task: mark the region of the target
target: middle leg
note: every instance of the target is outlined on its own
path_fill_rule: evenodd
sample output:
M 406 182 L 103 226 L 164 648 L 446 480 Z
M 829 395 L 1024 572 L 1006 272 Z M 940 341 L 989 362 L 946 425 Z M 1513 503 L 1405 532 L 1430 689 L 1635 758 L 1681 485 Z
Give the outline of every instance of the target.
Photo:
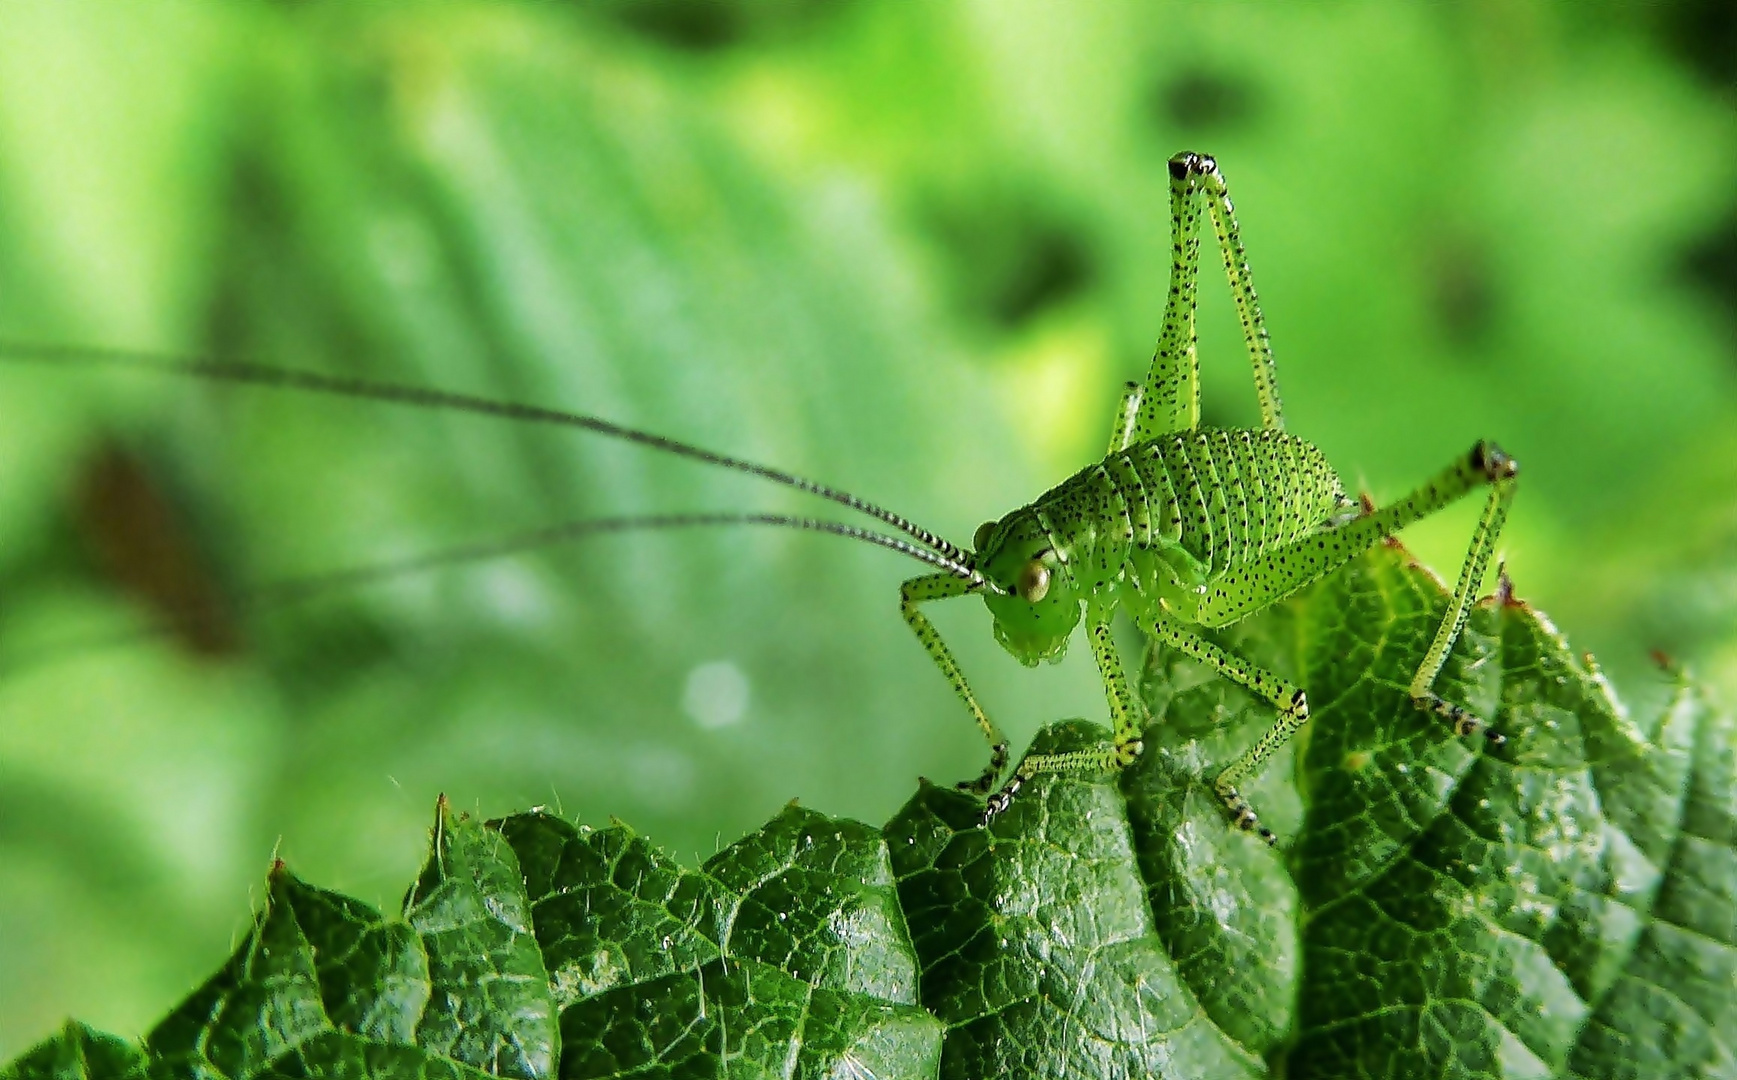
M 985 824 L 1009 807 L 1024 783 L 1041 773 L 1103 771 L 1125 768 L 1137 758 L 1143 749 L 1142 734 L 1145 710 L 1131 689 L 1113 640 L 1111 618 L 1114 609 L 1112 605 L 1094 603 L 1087 617 L 1087 633 L 1104 685 L 1114 730 L 1112 744 L 1108 747 L 1055 754 L 1028 754 L 1020 763 L 1006 784 L 987 801 L 983 819 Z
M 1305 690 L 1203 638 L 1196 630 L 1157 610 L 1140 621 L 1141 629 L 1160 642 L 1178 650 L 1242 686 L 1275 707 L 1279 717 L 1266 733 L 1220 773 L 1214 782 L 1215 791 L 1239 828 L 1256 832 L 1270 845 L 1277 841 L 1271 830 L 1259 824 L 1258 816 L 1240 792 L 1238 786 L 1247 776 L 1256 775 L 1272 752 L 1287 743 L 1308 720 L 1309 713 Z
M 1461 736 L 1482 731 L 1494 745 L 1503 738 L 1462 707 L 1442 699 L 1432 687 L 1465 623 L 1514 493 L 1518 469 L 1514 461 L 1490 442 L 1478 442 L 1466 456 L 1399 501 L 1337 525 L 1327 527 L 1238 567 L 1236 572 L 1210 583 L 1191 621 L 1206 627 L 1222 627 L 1263 609 L 1332 572 L 1408 524 L 1437 511 L 1483 483 L 1492 488 L 1445 615 L 1408 689 L 1414 705 L 1447 720 Z M 1188 626 L 1160 611 L 1141 624 L 1151 635 L 1200 660 L 1270 701 L 1281 713 L 1275 726 L 1219 776 L 1216 786 L 1229 811 L 1244 828 L 1254 828 L 1255 819 L 1235 787 L 1309 719 L 1304 691 L 1206 642 Z

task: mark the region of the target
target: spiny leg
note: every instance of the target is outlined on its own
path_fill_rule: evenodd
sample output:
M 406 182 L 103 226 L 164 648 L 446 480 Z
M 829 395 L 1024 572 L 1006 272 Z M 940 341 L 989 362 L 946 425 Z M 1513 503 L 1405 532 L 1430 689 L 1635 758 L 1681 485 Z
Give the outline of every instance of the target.
M 1138 389 L 1139 409 L 1129 443 L 1143 442 L 1171 432 L 1196 428 L 1199 416 L 1198 362 L 1195 326 L 1199 246 L 1198 175 L 1178 160 L 1189 155 L 1180 155 L 1169 163 L 1172 227 L 1172 256 L 1171 279 L 1161 331 L 1146 379 Z
M 1491 502 L 1501 501 L 1504 511 L 1517 475 L 1517 465 L 1493 443 L 1479 441 L 1468 454 L 1401 499 L 1363 515 L 1317 531 L 1238 566 L 1235 573 L 1208 583 L 1197 608 L 1188 614 L 1189 620 L 1210 628 L 1226 626 L 1274 604 L 1307 585 L 1316 582 L 1411 523 L 1431 515 L 1481 485 L 1495 484 Z M 1491 523 L 1499 528 L 1499 514 Z
M 1263 428 L 1283 430 L 1282 407 L 1276 383 L 1276 367 L 1268 335 L 1253 284 L 1245 250 L 1225 181 L 1214 159 L 1209 156 L 1184 154 L 1171 161 L 1194 159 L 1192 167 L 1198 172 L 1241 326 L 1250 357 Z
M 1104 685 L 1114 728 L 1112 745 L 1108 747 L 1055 754 L 1027 755 L 1001 790 L 988 799 L 983 818 L 985 824 L 1008 808 L 1025 783 L 1038 774 L 1047 772 L 1102 771 L 1125 768 L 1141 754 L 1144 710 L 1132 691 L 1113 641 L 1110 617 L 1114 607 L 1094 605 L 1087 618 L 1087 633 Z
M 1199 419 L 1198 361 L 1195 323 L 1200 238 L 1198 195 L 1203 191 L 1250 357 L 1264 428 L 1283 429 L 1282 407 L 1276 385 L 1276 366 L 1226 183 L 1212 156 L 1183 151 L 1169 160 L 1172 222 L 1172 275 L 1161 332 L 1146 381 L 1135 389 L 1139 412 L 1132 432 L 1117 446 L 1118 433 L 1124 431 L 1124 411 L 1118 410 L 1116 431 L 1112 432 L 1112 453 L 1133 442 L 1147 441 L 1167 433 L 1195 428 Z
M 1237 787 L 1245 777 L 1255 774 L 1274 751 L 1285 744 L 1307 722 L 1309 714 L 1305 692 L 1298 686 L 1213 644 L 1186 625 L 1159 611 L 1142 621 L 1140 627 L 1153 637 L 1212 668 L 1215 672 L 1243 686 L 1278 709 L 1278 719 L 1261 738 L 1219 774 L 1213 786 L 1238 827 L 1257 832 L 1269 845 L 1275 843 L 1274 833 L 1259 824 L 1258 817 Z
M 1224 626 L 1271 605 L 1328 574 L 1407 525 L 1437 511 L 1484 483 L 1492 488 L 1446 614 L 1410 686 L 1413 703 L 1448 720 L 1462 736 L 1482 730 L 1497 745 L 1503 738 L 1461 707 L 1444 701 L 1430 690 L 1466 620 L 1517 485 L 1518 465 L 1495 445 L 1481 440 L 1470 453 L 1396 503 L 1305 537 L 1238 568 L 1238 574 L 1210 583 L 1193 620 L 1207 627 Z
M 1492 446 L 1493 459 L 1484 462 L 1492 480 L 1492 489 L 1465 558 L 1460 577 L 1443 620 L 1408 689 L 1415 705 L 1447 720 L 1458 735 L 1465 736 L 1482 730 L 1493 745 L 1500 745 L 1506 740 L 1483 721 L 1460 706 L 1446 701 L 1433 692 L 1432 687 L 1464 625 L 1503 525 L 1517 485 L 1517 464 Z
M 901 585 L 901 613 L 931 658 L 966 706 L 991 748 L 989 765 L 977 779 L 958 783 L 958 789 L 977 794 L 987 794 L 1005 769 L 1009 758 L 1008 742 L 978 703 L 956 661 L 932 623 L 918 608 L 921 603 L 966 595 L 972 590 L 971 583 L 950 573 L 939 573 L 910 579 Z

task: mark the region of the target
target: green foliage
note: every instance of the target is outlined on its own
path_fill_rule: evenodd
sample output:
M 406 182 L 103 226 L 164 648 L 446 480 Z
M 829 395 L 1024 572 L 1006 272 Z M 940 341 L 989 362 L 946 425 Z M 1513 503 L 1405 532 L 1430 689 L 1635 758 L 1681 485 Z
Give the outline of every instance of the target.
M 688 2 L 87 5 L 11 0 L 0 6 L 0 337 L 235 355 L 322 371 L 367 374 L 593 412 L 842 484 L 960 540 L 1100 453 L 1118 385 L 1145 368 L 1166 284 L 1163 159 L 1187 146 L 1217 153 L 1227 169 L 1272 330 L 1291 429 L 1323 447 L 1350 484 L 1393 497 L 1481 436 L 1499 440 L 1527 469 L 1502 552 L 1519 587 L 1573 629 L 1650 712 L 1662 689 L 1644 657 L 1664 647 L 1713 683 L 1737 688 L 1737 387 L 1725 301 L 1737 144 L 1726 80 L 1707 82 L 1651 31 L 1697 5 L 1289 5 Z M 422 859 L 414 840 L 438 791 L 480 819 L 545 801 L 584 821 L 619 813 L 689 868 L 790 800 L 870 822 L 889 819 L 919 772 L 950 782 L 980 769 L 980 741 L 894 612 L 897 562 L 819 538 L 688 534 L 619 539 L 407 581 L 227 623 L 214 641 L 161 639 L 40 662 L 42 647 L 110 638 L 196 597 L 231 599 L 264 582 L 428 552 L 581 514 L 732 508 L 808 511 L 779 493 L 545 431 L 141 380 L 0 369 L 0 1057 L 14 1057 L 70 1013 L 132 1036 L 203 978 L 248 927 L 239 901 L 274 848 L 306 876 L 391 913 Z M 994 716 L 1019 744 L 1050 718 L 1103 715 L 1089 658 L 1026 674 L 996 648 L 980 610 L 935 612 Z M 1240 916 L 1253 930 L 1214 938 L 1204 923 L 1169 943 L 1179 962 L 1239 973 L 1302 960 L 1278 946 L 1302 924 L 1291 875 L 1277 866 Z M 1247 369 L 1221 289 L 1201 295 L 1205 407 L 1217 423 L 1250 415 Z M 1297 1006 L 1284 979 L 1238 977 L 1214 1021 L 1249 1047 L 1293 1029 Z M 1265 862 L 1192 808 L 1191 850 L 1250 881 Z M 1471 522 L 1449 516 L 1404 536 L 1432 566 L 1457 566 Z M 1315 842 L 1283 767 L 1256 796 L 1294 843 Z M 708 711 L 706 672 L 736 677 L 735 711 Z M 402 1016 L 338 1017 L 333 1023 L 400 1039 Z M 1175 781 L 1222 763 L 1241 735 L 1227 734 Z M 1166 901 L 1189 911 L 1218 895 L 1195 883 Z
M 1480 605 L 1444 676 L 1452 692 L 1498 720 L 1508 745 L 1482 754 L 1412 707 L 1403 688 L 1446 602 L 1439 585 L 1395 547 L 1383 547 L 1237 635 L 1236 645 L 1304 679 L 1319 702 L 1308 741 L 1254 791 L 1293 839 L 1280 854 L 1233 830 L 1201 775 L 1272 717 L 1239 690 L 1172 655 L 1149 657 L 1147 753 L 1122 776 L 1039 780 L 986 830 L 978 801 L 926 783 L 881 831 L 791 805 L 766 825 L 689 871 L 621 823 L 595 830 L 537 810 L 482 824 L 439 805 L 428 862 L 393 920 L 274 867 L 264 908 L 229 963 L 133 1047 L 74 1023 L 0 1072 L 8 1080 L 113 1076 L 629 1077 L 738 1076 L 1301 1078 L 1729 1077 L 1737 1064 L 1729 1023 L 1737 1005 L 1737 724 L 1680 676 L 1662 713 L 1637 724 L 1541 615 L 1510 599 Z M 1073 721 L 1045 731 L 1036 749 L 1068 751 L 1105 737 L 1101 728 Z

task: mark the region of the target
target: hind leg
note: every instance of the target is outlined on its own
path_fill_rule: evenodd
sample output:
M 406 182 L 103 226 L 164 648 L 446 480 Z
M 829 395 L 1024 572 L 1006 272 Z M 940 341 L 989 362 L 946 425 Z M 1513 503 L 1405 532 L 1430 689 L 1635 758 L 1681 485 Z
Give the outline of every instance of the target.
M 1283 429 L 1282 408 L 1277 390 L 1275 364 L 1228 189 L 1213 157 L 1186 151 L 1171 158 L 1168 164 L 1171 193 L 1172 237 L 1171 281 L 1160 335 L 1146 379 L 1125 393 L 1110 440 L 1111 453 L 1168 433 L 1196 428 L 1199 418 L 1198 363 L 1195 320 L 1200 239 L 1200 196 L 1204 196 L 1251 360 L 1263 428 Z

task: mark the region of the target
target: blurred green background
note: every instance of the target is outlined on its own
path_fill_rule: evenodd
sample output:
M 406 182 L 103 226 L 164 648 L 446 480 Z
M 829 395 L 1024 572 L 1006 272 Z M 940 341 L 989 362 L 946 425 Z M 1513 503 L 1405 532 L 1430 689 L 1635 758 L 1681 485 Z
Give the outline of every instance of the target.
M 1290 428 L 1322 445 L 1350 484 L 1393 498 L 1483 435 L 1497 438 L 1526 468 L 1503 548 L 1517 588 L 1601 661 L 1630 701 L 1657 686 L 1647 651 L 1662 648 L 1737 693 L 1737 41 L 1728 4 L 1156 5 L 776 3 L 623 0 L 582 5 L 6 4 L 0 11 L 0 336 L 203 352 L 429 384 L 586 411 L 797 471 L 878 500 L 958 540 L 1100 454 L 1119 383 L 1144 372 L 1168 280 L 1165 157 L 1184 147 L 1216 153 L 1229 177 L 1273 336 Z M 594 822 L 618 814 L 686 860 L 706 855 L 794 798 L 825 811 L 881 821 L 924 774 L 951 781 L 981 768 L 980 740 L 895 612 L 896 585 L 915 565 L 831 538 L 754 532 L 633 535 L 412 578 L 98 651 L 75 646 L 284 577 L 412 555 L 583 514 L 688 509 L 815 509 L 787 492 L 556 430 L 125 374 L 1 365 L 0 388 L 0 1059 L 12 1057 L 69 1013 L 122 1034 L 140 1031 L 226 955 L 274 851 L 310 880 L 390 906 L 415 869 L 438 792 L 483 815 L 543 804 Z M 1041 722 L 1103 709 L 1088 655 L 1030 673 L 1003 656 L 969 600 L 935 614 L 987 702 L 1021 744 Z M 1254 396 L 1217 270 L 1202 290 L 1204 414 L 1214 424 L 1251 422 Z M 1477 508 L 1468 504 L 1404 537 L 1440 573 L 1455 574 Z

